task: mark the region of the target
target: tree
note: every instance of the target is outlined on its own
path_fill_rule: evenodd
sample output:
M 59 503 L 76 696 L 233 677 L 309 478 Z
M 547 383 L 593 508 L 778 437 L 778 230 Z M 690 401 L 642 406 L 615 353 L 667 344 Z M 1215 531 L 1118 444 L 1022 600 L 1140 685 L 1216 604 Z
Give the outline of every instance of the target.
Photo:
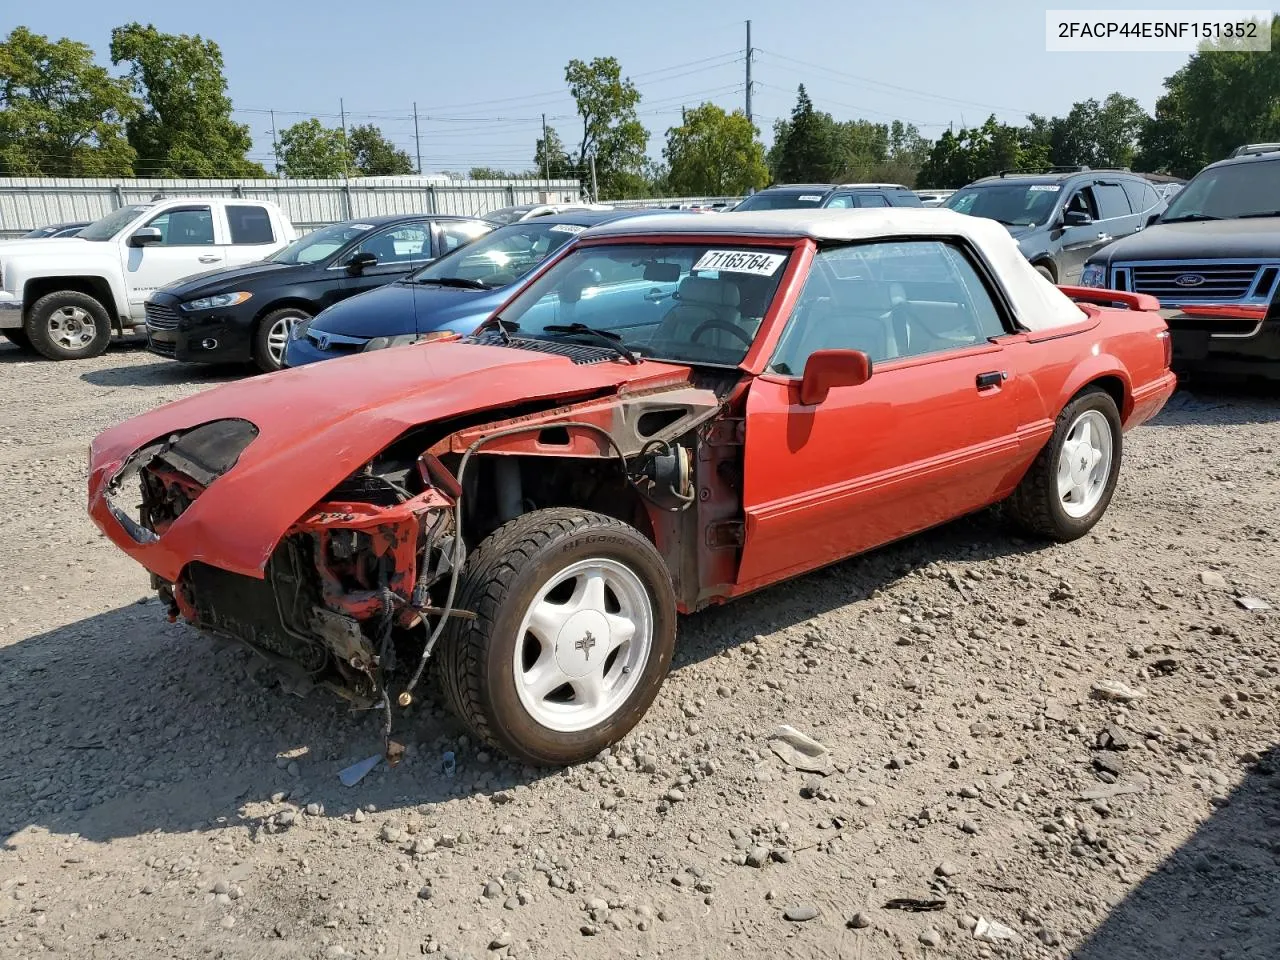
M 1158 100 L 1155 116 L 1146 123 L 1140 137 L 1139 163 L 1142 169 L 1163 171 L 1182 176 L 1191 176 L 1206 164 L 1226 157 L 1233 149 L 1245 143 L 1280 140 L 1280 15 L 1271 21 L 1271 50 L 1252 52 L 1241 51 L 1239 41 L 1226 40 L 1204 47 L 1164 82 L 1166 93 Z
M 340 177 L 349 172 L 349 159 L 346 140 L 341 129 L 325 127 L 318 119 L 312 118 L 292 125 L 280 132 L 277 157 L 281 173 L 290 178 L 333 178 Z
M 561 139 L 554 128 L 547 127 L 545 141 L 541 137 L 536 141 L 534 161 L 537 177 L 546 177 L 550 179 L 572 179 L 575 175 L 571 159 Z
M 125 125 L 139 110 L 126 80 L 113 78 L 95 62 L 89 46 L 63 38 L 55 42 L 18 26 L 0 44 L 0 171 L 13 176 L 131 176 L 135 153 L 125 136 Z
M 678 195 L 740 195 L 768 184 L 768 172 L 763 145 L 757 139 L 757 130 L 740 109 L 730 113 L 712 103 L 705 103 L 687 112 L 682 126 L 669 128 L 664 155 L 668 165 L 667 182 L 671 190 Z
M 836 123 L 830 114 L 816 111 L 802 83 L 798 89 L 797 101 L 789 119 L 776 121 L 774 128 L 774 145 L 768 156 L 769 166 L 775 182 L 830 182 L 838 178 L 844 165 L 841 137 Z
M 1003 170 L 1032 169 L 1045 166 L 1048 157 L 1046 144 L 1036 140 L 1031 129 L 999 123 L 993 114 L 979 128 L 962 128 L 958 134 L 948 130 L 934 144 L 919 173 L 918 182 L 933 188 L 959 188 L 981 177 L 994 175 Z
M 527 173 L 521 173 L 484 166 L 470 168 L 468 178 L 474 180 L 493 180 L 536 179 L 542 175 L 531 172 Z
M 1060 165 L 1086 165 L 1096 168 L 1130 167 L 1133 163 L 1137 141 L 1149 118 L 1135 99 L 1114 92 L 1100 104 L 1095 98 L 1075 103 L 1065 118 L 1055 118 L 1048 123 L 1052 164 Z
M 249 128 L 232 120 L 221 51 L 216 43 L 196 36 L 164 34 L 151 25 L 143 26 L 135 22 L 113 29 L 110 49 L 113 65 L 129 64 L 129 81 L 145 107 L 128 122 L 128 138 L 136 153 L 135 170 L 139 176 L 250 177 L 267 176 L 264 167 L 245 158 L 253 143 Z
M 588 63 L 575 59 L 566 66 L 565 77 L 582 121 L 582 139 L 578 150 L 577 165 L 585 182 L 590 182 L 590 162 L 594 158 L 600 198 L 618 198 L 628 195 L 643 178 L 648 132 L 638 119 L 636 109 L 641 95 L 631 80 L 622 78 L 619 62 L 614 57 L 598 58 Z
M 376 176 L 408 175 L 415 172 L 415 167 L 407 152 L 399 149 L 383 135 L 380 129 L 372 123 L 353 127 L 350 131 L 348 143 L 354 167 L 361 175 Z

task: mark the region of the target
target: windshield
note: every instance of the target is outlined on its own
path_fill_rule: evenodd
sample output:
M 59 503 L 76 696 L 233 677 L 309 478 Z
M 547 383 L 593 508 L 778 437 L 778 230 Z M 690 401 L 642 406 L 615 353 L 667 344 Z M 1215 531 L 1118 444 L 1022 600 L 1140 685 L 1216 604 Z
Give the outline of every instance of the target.
M 813 190 L 773 190 L 760 192 L 746 198 L 732 209 L 737 211 L 792 209 L 821 207 L 827 191 L 821 189 Z
M 483 218 L 490 222 L 502 225 L 509 224 L 518 220 L 532 208 L 525 206 L 503 208 L 484 214 Z
M 951 195 L 944 204 L 945 207 L 964 214 L 996 220 L 1007 225 L 1030 226 L 1047 222 L 1061 193 L 1061 186 L 1057 184 L 998 183 L 964 188 Z
M 105 241 L 114 238 L 120 231 L 141 214 L 152 207 L 148 204 L 137 204 L 120 208 L 87 226 L 78 234 L 79 238 L 92 241 Z
M 1251 161 L 1204 170 L 1173 196 L 1160 222 L 1205 218 L 1223 219 L 1276 214 L 1280 209 L 1280 163 L 1273 161 Z
M 516 298 L 502 314 L 503 326 L 515 337 L 600 344 L 611 341 L 641 357 L 683 362 L 736 366 L 744 358 L 777 291 L 790 252 L 784 248 L 768 248 L 723 242 L 716 244 L 636 244 L 583 247 L 570 252 Z M 580 324 L 606 335 L 587 333 L 582 326 L 572 330 L 558 329 Z
M 323 260 L 331 255 L 351 241 L 374 229 L 374 225 L 365 223 L 339 223 L 316 230 L 302 237 L 267 259 L 270 262 L 292 265 L 310 264 Z
M 549 222 L 542 218 L 498 228 L 441 258 L 408 277 L 410 281 L 426 283 L 450 280 L 471 281 L 468 285 L 496 289 L 514 283 L 585 228 L 578 225 Z

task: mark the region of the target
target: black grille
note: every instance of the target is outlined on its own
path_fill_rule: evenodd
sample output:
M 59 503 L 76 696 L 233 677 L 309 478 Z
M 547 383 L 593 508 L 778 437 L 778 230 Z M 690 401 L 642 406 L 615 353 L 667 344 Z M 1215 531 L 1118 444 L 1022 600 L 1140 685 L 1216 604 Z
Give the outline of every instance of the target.
M 165 305 L 149 302 L 144 304 L 146 322 L 148 326 L 158 329 L 169 330 L 176 329 L 179 324 L 179 314 L 172 308 Z
M 1245 299 L 1249 295 L 1260 268 L 1257 264 L 1208 263 L 1186 263 L 1175 265 L 1149 266 L 1138 265 L 1132 268 L 1132 288 L 1134 292 L 1153 295 L 1159 299 L 1180 302 L 1199 300 L 1210 302 L 1221 302 Z M 1176 282 L 1181 277 L 1200 277 L 1203 281 L 1192 284 Z M 1269 291 L 1258 291 L 1263 295 Z
M 582 365 L 599 363 L 617 356 L 616 352 L 603 347 L 564 341 L 541 340 L 513 337 L 507 342 L 496 332 L 485 333 L 462 338 L 462 342 L 491 346 L 503 346 L 535 352 L 566 357 L 576 364 Z
M 148 338 L 148 351 L 167 358 L 174 358 L 176 355 L 176 345 L 173 343 L 158 341 L 152 338 Z

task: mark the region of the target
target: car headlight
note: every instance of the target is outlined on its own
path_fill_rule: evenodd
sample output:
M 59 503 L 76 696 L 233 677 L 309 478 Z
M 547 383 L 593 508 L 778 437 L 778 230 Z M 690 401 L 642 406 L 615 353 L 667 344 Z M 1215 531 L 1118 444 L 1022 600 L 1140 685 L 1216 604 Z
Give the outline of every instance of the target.
M 1102 288 L 1106 286 L 1106 267 L 1102 264 L 1086 264 L 1083 269 L 1081 279 L 1081 286 Z
M 252 294 L 248 292 L 235 292 L 215 295 L 181 303 L 182 309 L 189 311 L 195 311 L 222 308 L 236 305 L 244 302 L 251 298 Z
M 442 330 L 421 334 L 407 334 L 392 336 L 385 336 L 375 337 L 369 340 L 363 349 L 365 351 L 376 350 L 453 337 L 458 336 L 453 331 Z

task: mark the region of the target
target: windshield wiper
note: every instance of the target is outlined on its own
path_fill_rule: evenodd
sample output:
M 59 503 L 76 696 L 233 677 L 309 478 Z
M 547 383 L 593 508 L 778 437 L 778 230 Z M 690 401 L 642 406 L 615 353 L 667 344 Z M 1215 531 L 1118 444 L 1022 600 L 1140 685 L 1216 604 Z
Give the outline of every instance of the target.
M 1280 217 L 1280 211 L 1265 211 L 1263 212 L 1250 213 L 1238 215 L 1237 219 L 1276 217 Z
M 512 341 L 508 331 L 519 331 L 520 325 L 516 322 L 504 320 L 502 317 L 495 316 L 489 321 L 494 324 L 504 344 L 511 345 Z
M 480 281 L 468 278 L 454 277 L 445 277 L 441 278 L 418 278 L 412 282 L 420 284 L 433 284 L 445 286 L 479 290 L 486 290 L 491 289 Z
M 1169 223 L 1198 221 L 1211 221 L 1224 219 L 1220 217 L 1204 214 L 1190 214 L 1174 218 L 1162 219 L 1158 223 Z
M 611 348 L 630 363 L 638 364 L 642 361 L 622 343 L 622 337 L 611 331 L 593 328 L 581 323 L 576 322 L 568 325 L 548 325 L 543 328 L 548 333 L 561 333 L 593 337 L 604 346 Z

